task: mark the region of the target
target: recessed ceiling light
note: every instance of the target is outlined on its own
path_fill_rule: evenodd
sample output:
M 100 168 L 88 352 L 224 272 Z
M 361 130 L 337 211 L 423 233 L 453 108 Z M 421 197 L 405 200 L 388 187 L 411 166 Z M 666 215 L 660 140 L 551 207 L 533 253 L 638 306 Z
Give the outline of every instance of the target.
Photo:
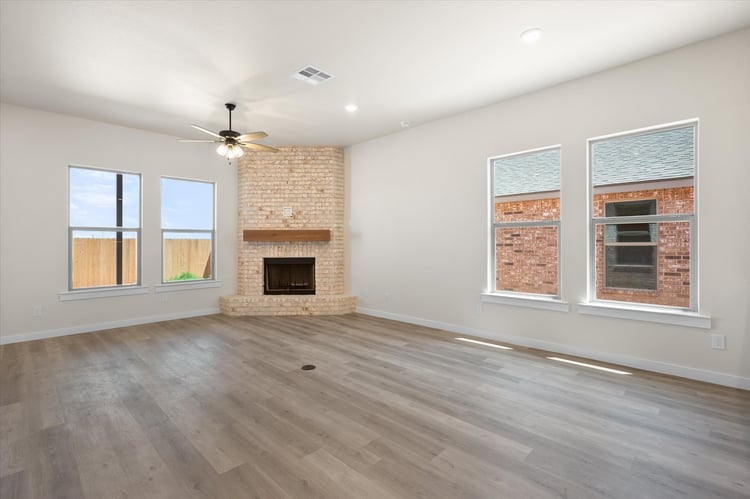
M 347 112 L 352 113 L 357 111 L 358 110 L 358 106 L 357 105 L 352 103 L 353 104 L 347 104 L 344 108 Z
M 402 128 L 407 128 L 412 125 L 410 121 L 401 121 L 400 124 Z
M 541 37 L 543 32 L 542 28 L 534 27 L 533 28 L 529 28 L 523 31 L 520 36 L 523 42 L 530 44 L 537 42 Z

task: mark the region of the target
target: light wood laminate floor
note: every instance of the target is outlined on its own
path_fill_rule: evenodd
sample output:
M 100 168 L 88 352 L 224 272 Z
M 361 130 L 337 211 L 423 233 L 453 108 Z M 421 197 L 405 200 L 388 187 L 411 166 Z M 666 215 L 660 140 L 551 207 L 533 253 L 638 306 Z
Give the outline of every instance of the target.
M 750 497 L 750 392 L 642 372 L 622 376 L 547 360 L 543 353 L 522 349 L 508 351 L 454 340 L 452 333 L 365 316 L 232 318 L 216 315 L 3 346 L 0 351 L 0 498 L 318 498 L 322 499 L 401 498 L 726 498 Z M 302 364 L 317 364 L 316 370 L 301 371 Z

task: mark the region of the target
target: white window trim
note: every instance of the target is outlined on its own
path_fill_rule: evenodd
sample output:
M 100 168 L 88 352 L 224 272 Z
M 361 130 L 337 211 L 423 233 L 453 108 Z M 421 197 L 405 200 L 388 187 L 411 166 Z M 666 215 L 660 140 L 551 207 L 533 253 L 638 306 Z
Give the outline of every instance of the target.
M 69 164 L 67 173 L 68 179 L 68 196 L 67 209 L 68 231 L 68 291 L 62 292 L 71 295 L 82 292 L 90 291 L 101 294 L 102 288 L 73 288 L 73 232 L 77 230 L 82 231 L 133 232 L 137 232 L 136 249 L 136 285 L 117 285 L 107 288 L 108 290 L 131 289 L 141 287 L 142 269 L 142 264 L 141 260 L 142 250 L 141 230 L 143 225 L 143 178 L 142 173 L 125 170 L 114 170 L 103 168 Z M 134 175 L 138 177 L 138 210 L 138 227 L 109 227 L 103 228 L 70 226 L 70 220 L 71 216 L 70 209 L 71 197 L 70 172 L 72 168 L 108 172 L 117 174 Z M 60 298 L 61 301 L 86 298 Z M 125 292 L 119 294 L 141 294 Z M 100 296 L 116 296 L 108 294 Z
M 577 304 L 577 311 L 582 314 L 659 323 L 706 329 L 711 329 L 711 317 L 680 309 L 672 309 L 657 306 L 651 307 L 623 302 L 610 302 L 601 300 Z
M 542 295 L 517 293 L 507 293 L 494 292 L 490 293 L 482 293 L 480 299 L 481 303 L 486 303 L 506 305 L 537 309 L 565 312 L 569 312 L 569 303 L 560 299 Z
M 562 211 L 558 220 L 547 220 L 495 223 L 495 197 L 494 161 L 499 159 L 558 149 L 562 160 L 562 144 L 548 146 L 495 156 L 488 158 L 488 187 L 487 191 L 489 222 L 489 247 L 487 263 L 487 289 L 492 291 L 483 293 L 480 298 L 482 302 L 551 310 L 568 311 L 568 303 L 561 300 L 562 284 L 561 274 L 562 266 L 561 225 Z M 499 290 L 496 290 L 496 230 L 498 226 L 512 227 L 537 226 L 557 226 L 557 251 L 558 255 L 557 268 L 557 295 L 547 295 Z M 562 185 L 559 190 L 542 193 L 544 199 L 552 198 L 549 192 L 556 192 L 561 203 Z
M 216 288 L 224 286 L 222 281 L 210 279 L 202 279 L 204 280 L 186 281 L 176 281 L 172 283 L 161 284 L 154 287 L 155 293 L 161 293 L 177 291 L 183 291 L 192 289 L 211 288 Z
M 133 285 L 126 286 L 99 288 L 88 288 L 80 290 L 69 291 L 65 291 L 58 293 L 59 301 L 67 301 L 84 300 L 120 296 L 133 295 L 148 294 L 150 290 L 149 286 Z
M 588 240 L 589 248 L 587 264 L 588 280 L 588 301 L 578 304 L 577 309 L 580 313 L 594 315 L 696 327 L 710 329 L 711 325 L 711 317 L 699 314 L 698 288 L 698 224 L 697 220 L 699 197 L 698 191 L 699 123 L 698 118 L 680 121 L 601 136 L 587 139 L 586 155 L 588 192 L 587 210 L 588 214 Z M 690 270 L 691 274 L 690 307 L 686 309 L 639 303 L 600 300 L 596 299 L 596 251 L 595 228 L 598 223 L 610 223 L 614 217 L 602 217 L 594 218 L 593 213 L 594 188 L 593 183 L 593 169 L 591 163 L 591 143 L 603 140 L 683 127 L 689 125 L 694 126 L 695 142 L 695 162 L 693 176 L 694 210 L 690 215 L 661 215 L 634 217 L 628 217 L 631 222 L 636 218 L 641 218 L 645 221 L 656 221 L 647 219 L 659 217 L 659 221 L 689 221 L 691 236 L 690 247 Z
M 160 244 L 161 248 L 160 252 L 161 256 L 160 267 L 160 284 L 155 287 L 155 292 L 163 292 L 182 289 L 196 289 L 200 287 L 221 287 L 222 282 L 217 280 L 218 266 L 216 259 L 217 252 L 216 231 L 217 220 L 216 219 L 218 197 L 217 192 L 218 187 L 216 182 L 212 181 L 191 178 L 164 176 L 160 177 L 160 215 L 161 235 Z M 163 201 L 163 197 L 162 182 L 164 179 L 212 184 L 213 190 L 212 221 L 213 228 L 209 230 L 201 229 L 168 229 L 163 227 L 163 220 L 161 220 L 161 209 Z M 164 232 L 201 233 L 211 232 L 211 278 L 192 281 L 164 281 Z M 209 283 L 219 283 L 214 286 L 207 285 Z M 181 283 L 189 287 L 181 288 Z M 197 286 L 200 282 L 204 286 Z

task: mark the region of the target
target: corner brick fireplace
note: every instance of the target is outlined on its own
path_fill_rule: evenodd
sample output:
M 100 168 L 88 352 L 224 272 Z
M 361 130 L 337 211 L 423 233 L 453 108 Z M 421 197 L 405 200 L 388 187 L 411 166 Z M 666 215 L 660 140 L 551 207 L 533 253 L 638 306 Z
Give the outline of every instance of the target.
M 238 230 L 237 294 L 219 298 L 221 311 L 228 315 L 331 315 L 354 312 L 356 297 L 345 294 L 344 275 L 344 173 L 343 150 L 335 147 L 281 147 L 279 153 L 254 153 L 240 157 L 236 165 L 238 176 Z M 306 280 L 296 272 L 301 267 L 293 267 L 293 273 L 271 283 L 272 291 L 268 291 L 267 262 L 277 263 L 285 259 L 294 266 L 314 260 L 314 271 Z

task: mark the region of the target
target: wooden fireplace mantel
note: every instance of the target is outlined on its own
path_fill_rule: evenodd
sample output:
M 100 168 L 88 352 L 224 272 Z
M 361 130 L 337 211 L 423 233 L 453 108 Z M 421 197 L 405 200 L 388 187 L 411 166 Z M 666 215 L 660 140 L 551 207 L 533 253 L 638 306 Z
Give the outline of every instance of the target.
M 326 229 L 257 229 L 253 230 L 243 230 L 243 241 L 248 242 L 297 242 L 320 241 L 330 241 L 331 237 L 330 230 Z

